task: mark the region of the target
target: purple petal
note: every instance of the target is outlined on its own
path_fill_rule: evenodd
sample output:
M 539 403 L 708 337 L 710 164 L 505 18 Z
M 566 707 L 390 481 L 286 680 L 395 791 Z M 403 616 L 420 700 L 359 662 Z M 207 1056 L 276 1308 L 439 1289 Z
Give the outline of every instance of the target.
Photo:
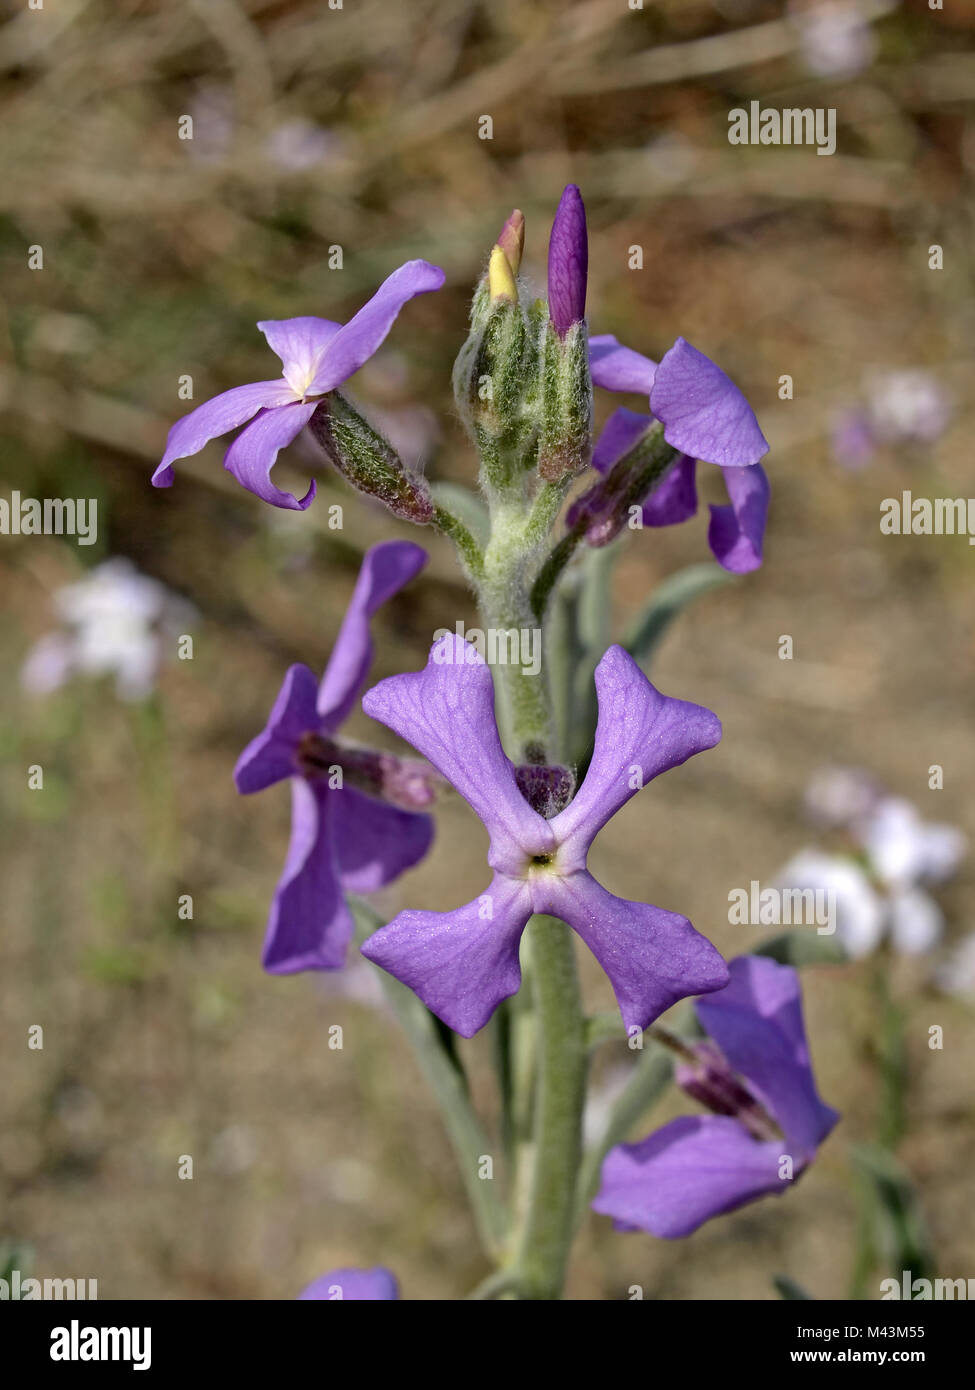
M 695 704 L 663 696 L 648 680 L 631 656 L 616 644 L 606 651 L 595 671 L 599 710 L 593 757 L 585 778 L 570 805 L 549 823 L 559 842 L 576 835 L 582 848 L 588 846 L 600 828 L 648 781 L 720 741 L 721 723 L 711 711 Z
M 375 933 L 361 947 L 362 954 L 413 990 L 430 1010 L 462 1037 L 471 1037 L 488 1021 L 499 1003 L 520 988 L 519 942 L 533 907 L 526 883 L 497 873 L 485 894 L 452 912 L 404 911 Z
M 390 541 L 374 545 L 365 553 L 353 594 L 323 676 L 318 698 L 318 711 L 325 731 L 332 732 L 348 717 L 366 678 L 373 659 L 373 647 L 369 624 L 375 613 L 424 567 L 429 556 L 419 545 L 405 541 Z
M 585 209 L 578 186 L 570 185 L 564 189 L 551 230 L 548 257 L 548 302 L 550 320 L 563 338 L 570 327 L 584 318 L 588 267 L 588 242 Z
M 664 425 L 666 439 L 672 446 L 693 457 L 725 467 L 751 466 L 768 452 L 769 447 L 745 398 L 724 372 L 683 338 L 678 338 L 659 364 L 650 394 L 651 411 Z
M 657 527 L 681 523 L 695 515 L 697 510 L 696 461 L 686 455 L 680 455 L 677 461 L 660 483 L 649 495 L 643 504 L 643 521 L 646 526 Z
M 626 1027 L 645 1028 L 678 1000 L 696 994 L 724 988 L 729 973 L 721 954 L 682 916 L 653 906 L 614 897 L 584 870 L 562 877 L 538 874 L 531 879 L 533 910 L 561 918 L 582 938 L 611 981 Z
M 298 398 L 305 395 L 319 367 L 326 348 L 342 328 L 341 324 L 321 318 L 307 316 L 283 320 L 258 322 L 257 327 L 265 336 L 269 346 L 282 361 L 284 378 Z
M 292 494 L 278 489 L 271 481 L 270 474 L 280 449 L 291 443 L 315 411 L 316 402 L 291 404 L 262 411 L 231 445 L 225 457 L 224 465 L 243 486 L 266 502 L 281 508 L 305 510 L 316 494 L 316 485 L 313 480 L 308 491 L 300 501 Z
M 589 339 L 590 363 L 592 379 L 595 384 L 605 389 L 621 392 L 632 392 L 649 397 L 653 386 L 657 365 L 654 361 L 620 344 L 614 335 L 598 335 Z
M 766 1194 L 780 1193 L 791 1184 L 778 1176 L 781 1144 L 756 1141 L 736 1120 L 726 1115 L 678 1118 L 638 1143 L 613 1147 L 603 1164 L 601 1188 L 591 1205 L 596 1212 L 613 1217 L 621 1230 L 643 1230 L 663 1239 L 688 1236 L 709 1218 L 731 1211 Z
M 718 994 L 695 1004 L 702 1027 L 721 1049 L 733 1068 L 746 1078 L 784 1132 L 797 1157 L 809 1158 L 837 1122 L 838 1114 L 819 1099 L 812 1072 L 803 1021 L 799 978 L 796 970 L 764 957 L 742 956 L 730 962 L 730 984 Z
M 307 666 L 296 664 L 289 668 L 276 698 L 264 730 L 249 743 L 240 756 L 234 770 L 234 778 L 238 792 L 245 794 L 259 791 L 293 774 L 295 770 L 294 757 L 297 742 L 305 732 L 319 728 L 316 710 L 317 681 Z
M 434 644 L 424 671 L 389 677 L 366 693 L 361 704 L 368 715 L 386 724 L 420 751 L 450 781 L 483 821 L 491 837 L 489 860 L 491 867 L 516 876 L 523 872 L 528 857 L 551 850 L 555 843 L 552 826 L 527 804 L 518 789 L 514 769 L 502 749 L 494 712 L 494 690 L 490 669 L 472 646 L 450 633 Z
M 403 306 L 416 295 L 440 289 L 445 281 L 444 271 L 418 258 L 406 263 L 391 274 L 367 303 L 331 340 L 309 390 L 319 395 L 335 389 L 350 377 L 375 353 L 386 337 Z
M 333 822 L 334 850 L 342 887 L 346 892 L 367 893 L 377 891 L 419 862 L 429 849 L 433 839 L 434 821 L 429 815 L 407 811 L 376 800 L 347 785 L 335 794 L 339 799 Z
M 308 969 L 338 969 L 344 964 L 347 947 L 355 926 L 342 894 L 334 854 L 333 816 L 335 795 L 323 783 L 311 783 L 300 777 L 292 778 L 292 831 L 285 867 L 274 894 L 264 947 L 263 964 L 269 973 L 292 973 Z
M 763 541 L 769 505 L 770 487 L 766 474 L 759 463 L 746 468 L 726 468 L 722 470 L 731 505 L 710 505 L 709 545 L 714 556 L 725 569 L 734 573 L 747 573 L 761 566 Z
M 390 1301 L 399 1299 L 398 1283 L 392 1272 L 385 1268 L 377 1266 L 370 1269 L 342 1268 L 331 1271 L 321 1276 L 305 1287 L 298 1295 L 298 1300 L 319 1301 Z
M 633 449 L 654 422 L 652 416 L 637 413 L 624 408 L 618 408 L 607 420 L 594 448 L 591 465 L 603 474 L 608 473 L 613 465 Z
M 174 424 L 168 434 L 166 450 L 152 477 L 152 486 L 170 487 L 175 476 L 171 465 L 176 460 L 196 454 L 210 441 L 238 427 L 263 408 L 273 408 L 293 401 L 294 393 L 285 381 L 279 379 L 244 385 L 231 389 L 203 403 Z

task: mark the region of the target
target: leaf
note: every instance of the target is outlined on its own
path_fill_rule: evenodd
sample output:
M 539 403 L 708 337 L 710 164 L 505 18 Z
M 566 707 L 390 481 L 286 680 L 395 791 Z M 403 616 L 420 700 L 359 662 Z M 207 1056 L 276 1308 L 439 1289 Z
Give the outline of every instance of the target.
M 622 645 L 641 665 L 648 665 L 670 623 L 696 598 L 713 589 L 723 586 L 731 581 L 732 576 L 717 565 L 704 563 L 685 567 L 667 578 L 653 593 L 642 611 L 627 632 Z
M 796 1282 L 787 1276 L 781 1275 L 774 1275 L 772 1281 L 774 1286 L 782 1299 L 790 1301 L 797 1300 L 812 1301 L 813 1297 Z
M 487 510 L 480 496 L 467 488 L 455 483 L 442 481 L 432 484 L 431 491 L 436 502 L 465 525 L 482 548 L 487 545 L 490 535 L 490 523 Z
M 822 935 L 805 930 L 796 930 L 783 933 L 752 948 L 748 954 L 768 957 L 780 963 L 798 968 L 803 966 L 847 963 L 849 958 L 842 944 L 833 936 Z

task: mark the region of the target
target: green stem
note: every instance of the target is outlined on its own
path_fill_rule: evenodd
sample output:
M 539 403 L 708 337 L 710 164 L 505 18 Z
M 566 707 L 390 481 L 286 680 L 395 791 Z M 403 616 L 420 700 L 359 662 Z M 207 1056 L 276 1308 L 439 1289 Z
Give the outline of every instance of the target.
M 581 1147 L 581 1123 L 587 1064 L 584 1027 L 571 933 L 563 923 L 550 917 L 535 916 L 528 928 L 539 1036 L 538 1075 L 531 1188 L 516 1254 L 517 1280 L 525 1298 L 536 1300 L 560 1300 L 575 1226 L 575 1194 Z
M 484 564 L 481 549 L 468 527 L 443 505 L 437 503 L 434 507 L 433 524 L 454 542 L 464 570 L 470 580 L 475 583 L 479 582 L 483 575 Z
M 418 1064 L 440 1107 L 448 1135 L 458 1163 L 484 1249 L 494 1259 L 499 1259 L 504 1248 L 508 1222 L 505 1207 L 497 1193 L 495 1179 L 480 1177 L 481 1160 L 492 1153 L 490 1142 L 471 1104 L 464 1074 L 444 1049 L 434 1017 L 413 992 L 381 969 L 379 974 L 386 997 L 411 1045 Z M 366 903 L 358 899 L 349 899 L 363 937 L 383 924 L 383 919 Z

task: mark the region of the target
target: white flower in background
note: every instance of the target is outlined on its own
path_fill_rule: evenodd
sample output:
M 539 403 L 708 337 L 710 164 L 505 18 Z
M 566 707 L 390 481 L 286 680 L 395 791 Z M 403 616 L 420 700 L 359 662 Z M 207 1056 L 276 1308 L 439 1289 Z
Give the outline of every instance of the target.
M 863 769 L 844 766 L 827 766 L 815 773 L 808 783 L 804 798 L 806 811 L 814 822 L 830 828 L 843 827 L 863 818 L 872 810 L 881 794 L 880 785 Z
M 867 402 L 873 429 L 879 438 L 890 442 L 929 441 L 936 439 L 944 432 L 951 418 L 952 404 L 934 372 L 918 368 L 874 372 L 867 380 Z
M 943 992 L 959 996 L 975 998 L 975 933 L 971 933 L 962 939 L 946 958 L 938 965 L 933 973 L 934 982 Z
M 798 33 L 800 58 L 807 71 L 817 76 L 850 77 L 868 67 L 874 58 L 876 46 L 871 28 L 858 5 L 837 0 L 823 0 L 820 4 L 790 5 L 790 17 Z
M 869 858 L 871 866 L 878 878 L 891 887 L 903 889 L 920 882 L 942 882 L 954 874 L 965 853 L 967 844 L 965 835 L 954 826 L 924 821 L 910 802 L 901 798 L 886 797 L 882 799 L 858 827 L 858 836 Z
M 940 907 L 934 899 L 922 889 L 914 888 L 893 892 L 887 901 L 887 923 L 891 944 L 898 953 L 906 955 L 915 955 L 927 953 L 940 941 L 944 928 L 944 917 Z
M 855 861 L 844 856 L 807 849 L 796 855 L 776 877 L 775 884 L 779 889 L 818 890 L 825 892 L 835 905 L 835 936 L 852 959 L 860 959 L 870 954 L 879 945 L 885 931 L 885 903 L 871 884 L 867 875 Z
M 342 157 L 344 146 L 341 138 L 328 129 L 301 118 L 297 118 L 281 123 L 272 130 L 266 142 L 266 152 L 269 159 L 276 164 L 293 172 L 301 172 L 320 165 L 332 164 Z
M 32 694 L 49 694 L 75 675 L 115 675 L 117 695 L 128 701 L 142 700 L 154 689 L 165 641 L 181 633 L 194 615 L 191 606 L 153 579 L 139 572 L 129 560 L 117 558 L 100 563 L 83 579 L 56 591 L 53 601 L 61 623 L 60 629 L 41 638 L 29 653 L 21 672 L 21 685 Z

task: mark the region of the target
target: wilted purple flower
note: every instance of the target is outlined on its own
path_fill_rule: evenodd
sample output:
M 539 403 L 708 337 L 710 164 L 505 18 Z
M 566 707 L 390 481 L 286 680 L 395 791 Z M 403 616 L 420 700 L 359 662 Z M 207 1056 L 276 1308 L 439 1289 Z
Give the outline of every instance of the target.
M 240 755 L 234 774 L 238 791 L 250 794 L 289 777 L 292 785 L 292 835 L 285 868 L 273 897 L 264 948 L 263 965 L 271 974 L 342 967 L 354 924 L 344 892 L 374 892 L 425 856 L 433 836 L 431 817 L 402 807 L 427 805 L 432 794 L 424 772 L 388 755 L 343 748 L 334 742 L 334 734 L 350 713 L 370 669 L 373 651 L 368 622 L 375 612 L 423 567 L 427 553 L 409 541 L 379 543 L 366 552 L 353 596 L 320 684 L 306 665 L 290 667 L 265 728 Z M 330 786 L 329 768 L 349 763 L 367 776 L 373 795 L 352 785 Z
M 392 1301 L 400 1299 L 397 1280 L 391 1271 L 380 1266 L 369 1269 L 343 1268 L 333 1270 L 321 1276 L 305 1287 L 298 1295 L 298 1300 L 317 1301 Z
M 610 334 L 590 339 L 591 376 L 596 385 L 618 392 L 636 392 L 649 396 L 650 417 L 620 408 L 609 418 L 593 454 L 593 466 L 605 474 L 634 447 L 656 420 L 664 426 L 664 438 L 681 455 L 643 504 L 643 524 L 650 526 L 676 525 L 697 512 L 696 459 L 720 465 L 731 505 L 710 505 L 709 545 L 722 567 L 740 574 L 760 566 L 770 490 L 766 474 L 758 462 L 769 447 L 744 396 L 718 366 L 680 337 L 658 364 L 621 344 Z
M 614 1147 L 603 1163 L 601 1188 L 592 1205 L 597 1212 L 613 1217 L 619 1230 L 643 1230 L 664 1239 L 687 1236 L 708 1220 L 768 1194 L 781 1193 L 800 1176 L 838 1120 L 838 1114 L 820 1100 L 814 1082 L 803 1022 L 799 979 L 795 970 L 766 958 L 744 956 L 731 961 L 728 987 L 695 1003 L 699 1019 L 714 1045 L 699 1050 L 697 1066 L 678 1069 L 678 1081 L 717 1113 L 674 1120 L 640 1142 Z
M 551 230 L 548 257 L 548 302 L 550 321 L 563 339 L 569 329 L 584 318 L 588 268 L 588 243 L 585 210 L 580 191 L 576 185 L 568 185 L 563 192 Z
M 174 481 L 172 462 L 197 453 L 211 440 L 251 420 L 229 448 L 223 464 L 240 483 L 266 502 L 279 507 L 304 510 L 315 497 L 315 481 L 301 500 L 277 488 L 269 477 L 279 450 L 292 442 L 314 412 L 320 398 L 343 384 L 378 350 L 403 306 L 414 296 L 441 288 L 445 272 L 423 260 L 412 260 L 394 271 L 362 309 L 345 325 L 312 316 L 257 324 L 283 365 L 283 378 L 235 387 L 207 401 L 178 421 L 169 432 L 165 453 L 151 480 L 155 487 L 169 487 Z
M 532 913 L 552 914 L 568 923 L 586 943 L 610 978 L 626 1025 L 644 1027 L 682 996 L 721 988 L 728 978 L 722 957 L 681 915 L 611 896 L 586 870 L 587 853 L 598 832 L 644 783 L 718 742 L 721 723 L 703 707 L 660 695 L 621 646 L 610 647 L 595 670 L 599 717 L 592 760 L 582 785 L 566 808 L 546 821 L 519 792 L 515 769 L 503 751 L 494 716 L 494 692 L 490 669 L 472 646 L 450 633 L 435 643 L 425 670 L 383 680 L 363 697 L 363 709 L 411 742 L 444 774 L 478 814 L 490 834 L 488 861 L 495 874 L 487 893 L 453 912 L 405 911 L 365 941 L 362 953 L 413 989 L 430 1009 L 462 1036 L 472 1036 L 520 985 L 519 940 Z

